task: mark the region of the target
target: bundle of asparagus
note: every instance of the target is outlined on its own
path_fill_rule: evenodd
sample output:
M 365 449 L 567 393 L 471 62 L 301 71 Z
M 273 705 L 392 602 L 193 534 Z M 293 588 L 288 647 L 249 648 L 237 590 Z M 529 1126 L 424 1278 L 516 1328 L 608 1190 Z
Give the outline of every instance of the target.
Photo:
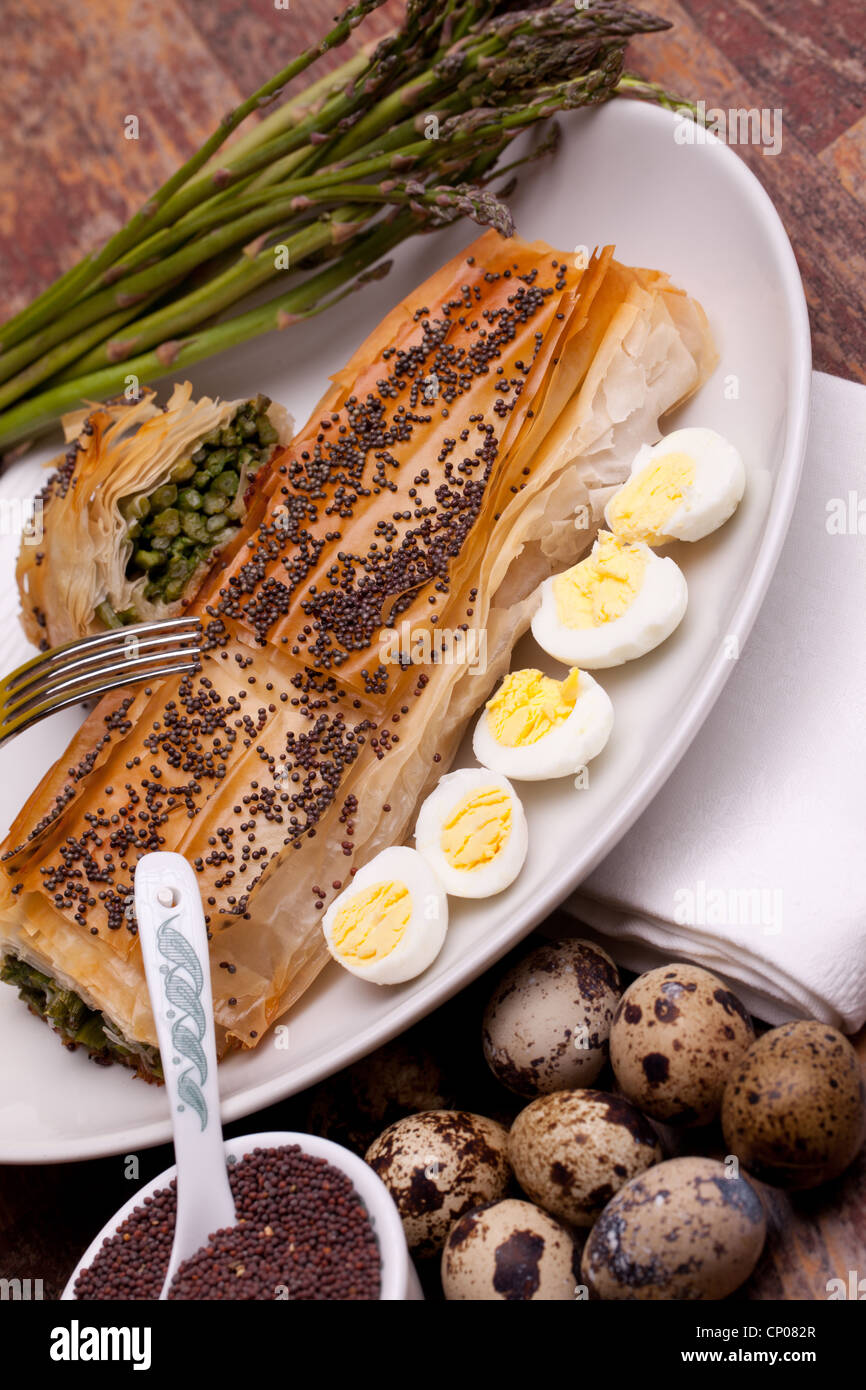
M 488 184 L 525 160 L 503 165 L 499 159 L 517 134 L 559 111 L 601 102 L 622 91 L 670 105 L 675 99 L 623 70 L 628 37 L 669 27 L 666 22 L 613 0 L 592 0 L 578 8 L 572 0 L 517 10 L 511 0 L 409 0 L 402 26 L 287 100 L 280 101 L 286 85 L 349 35 L 384 0 L 357 0 L 335 22 L 333 29 L 219 122 L 215 132 L 102 249 L 86 257 L 0 329 L 0 451 L 32 438 L 67 409 L 123 391 L 131 378 L 143 385 L 241 342 L 320 312 L 366 279 L 388 270 L 382 258 L 405 237 L 465 216 L 509 235 L 513 229 L 509 210 Z M 246 295 L 282 280 L 289 271 L 290 287 L 245 312 L 231 312 Z M 246 119 L 277 102 L 275 109 L 222 152 L 223 143 Z M 555 126 L 528 158 L 551 151 L 556 142 Z

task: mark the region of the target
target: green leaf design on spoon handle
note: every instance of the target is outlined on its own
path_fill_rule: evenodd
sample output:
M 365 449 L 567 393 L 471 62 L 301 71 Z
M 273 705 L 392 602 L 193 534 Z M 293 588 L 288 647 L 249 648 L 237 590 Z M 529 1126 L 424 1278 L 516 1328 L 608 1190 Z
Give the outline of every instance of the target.
M 206 1129 L 208 1121 L 208 1107 L 201 1089 L 207 1078 L 208 1071 L 206 1058 L 201 1045 L 206 1026 L 206 1020 L 200 997 L 203 985 L 203 974 L 196 956 L 183 935 L 171 925 L 178 918 L 176 913 L 160 925 L 157 931 L 157 944 L 160 955 L 169 963 L 161 967 L 164 994 L 175 1015 L 171 1027 L 172 1045 L 177 1053 L 191 1062 L 190 1068 L 179 1076 L 177 1084 L 178 1093 L 185 1105 L 190 1105 L 199 1116 L 202 1132 Z M 198 1080 L 193 1076 L 195 1070 L 198 1074 Z

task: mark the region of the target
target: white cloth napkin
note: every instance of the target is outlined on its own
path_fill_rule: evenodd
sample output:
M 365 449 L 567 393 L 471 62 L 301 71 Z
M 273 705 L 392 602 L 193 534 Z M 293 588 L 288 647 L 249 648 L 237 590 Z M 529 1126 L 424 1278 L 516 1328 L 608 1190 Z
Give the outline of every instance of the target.
M 718 703 L 679 766 L 626 837 L 566 905 L 626 968 L 641 970 L 672 959 L 688 959 L 724 976 L 755 1015 L 774 1024 L 796 1017 L 814 1017 L 853 1033 L 866 1018 L 866 387 L 817 373 L 813 377 L 812 421 L 801 489 L 782 557 L 758 619 Z

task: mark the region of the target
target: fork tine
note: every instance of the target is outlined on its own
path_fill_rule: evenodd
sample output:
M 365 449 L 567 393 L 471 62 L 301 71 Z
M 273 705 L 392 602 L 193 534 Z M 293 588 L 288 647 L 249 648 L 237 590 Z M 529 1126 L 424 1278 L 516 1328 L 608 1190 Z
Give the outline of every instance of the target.
M 34 657 L 0 681 L 0 744 L 56 711 L 126 685 L 156 680 L 201 669 L 202 621 L 196 616 L 187 616 L 120 627 L 69 642 Z
M 202 622 L 198 617 L 182 617 L 132 625 L 63 644 L 28 661 L 0 682 L 0 745 L 57 711 L 130 684 L 157 680 L 201 669 Z M 54 825 L 54 818 L 48 818 L 40 829 L 30 834 L 22 845 L 4 854 L 4 860 L 15 859 L 44 837 Z M 133 637 L 135 656 L 130 658 L 129 638 Z
M 114 689 L 130 684 L 131 680 L 140 683 L 146 680 L 154 680 L 199 669 L 198 652 L 184 653 L 184 661 L 154 662 L 148 666 L 147 661 L 142 664 L 147 668 L 130 677 L 129 662 L 112 667 L 116 674 L 82 684 L 78 684 L 59 699 L 50 697 L 29 710 L 25 708 L 12 715 L 4 714 L 0 722 L 0 743 L 34 724 L 47 715 Z
M 101 690 L 106 678 L 112 678 L 116 675 L 124 675 L 127 682 L 141 680 L 141 674 L 160 662 L 176 664 L 171 658 L 196 659 L 200 656 L 200 647 L 184 647 L 175 652 L 158 652 L 134 659 L 124 658 L 78 674 L 67 674 L 64 667 L 55 674 L 62 679 L 55 678 L 22 694 L 16 693 L 16 698 L 0 703 L 0 727 L 17 714 L 23 714 L 31 708 L 54 707 L 55 698 L 73 690 L 86 691 L 80 698 Z
M 76 675 L 82 679 L 90 672 L 105 670 L 106 658 L 115 656 L 114 646 L 90 650 L 76 659 L 67 659 L 53 665 L 46 663 L 31 670 L 29 679 L 0 682 L 0 711 L 4 706 L 10 711 L 16 708 L 25 700 L 50 691 L 60 677 L 72 677 Z M 154 634 L 140 638 L 127 638 L 122 647 L 124 661 L 130 662 L 142 652 L 153 651 L 153 657 L 161 655 L 166 657 L 176 654 L 172 648 L 177 647 L 178 652 L 190 649 L 176 645 L 198 641 L 200 628 L 167 633 L 166 635 Z
M 161 635 L 165 638 L 187 629 L 198 635 L 201 629 L 201 620 L 194 616 L 160 619 L 109 630 L 62 644 L 34 657 L 16 669 L 7 679 L 7 687 L 12 690 L 27 677 L 35 678 L 44 671 L 47 672 L 64 663 L 67 653 L 73 652 L 73 659 L 78 653 L 90 652 L 108 654 L 113 646 L 123 648 L 130 636 L 145 638 L 150 634 Z

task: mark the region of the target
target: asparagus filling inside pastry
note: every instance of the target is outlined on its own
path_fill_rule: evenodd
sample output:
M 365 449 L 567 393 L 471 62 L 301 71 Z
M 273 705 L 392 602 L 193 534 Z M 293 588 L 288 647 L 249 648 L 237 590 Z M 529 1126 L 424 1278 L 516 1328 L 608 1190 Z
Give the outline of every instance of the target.
M 32 640 L 44 648 L 113 626 L 176 615 L 193 597 L 219 552 L 225 554 L 235 541 L 277 449 L 291 438 L 291 422 L 285 411 L 263 394 L 246 401 L 194 400 L 189 383 L 175 388 L 164 411 L 158 408 L 150 391 L 134 403 L 116 402 L 65 419 L 70 445 L 41 493 L 43 535 L 38 546 L 22 545 L 17 570 L 24 626 Z
M 224 545 L 236 535 L 245 514 L 245 496 L 251 479 L 270 455 L 279 435 L 267 414 L 270 399 L 261 395 L 245 403 L 225 426 L 209 431 L 190 454 L 173 465 L 166 481 L 149 492 L 136 492 L 121 500 L 118 507 L 127 524 L 124 540 L 132 547 L 125 574 L 132 583 L 144 577 L 144 599 L 171 604 L 182 597 L 195 571 L 208 562 L 215 547 Z M 134 608 L 118 615 L 106 600 L 96 607 L 97 615 L 109 626 L 140 617 Z
M 163 1075 L 158 1049 L 143 1043 L 130 1043 L 120 1036 L 103 1013 L 90 1007 L 77 993 L 17 956 L 11 954 L 0 958 L 0 981 L 17 988 L 19 997 L 33 1013 L 44 1020 L 67 1045 L 84 1047 L 95 1061 L 107 1064 L 113 1062 L 135 1067 L 144 1078 L 160 1081 Z

